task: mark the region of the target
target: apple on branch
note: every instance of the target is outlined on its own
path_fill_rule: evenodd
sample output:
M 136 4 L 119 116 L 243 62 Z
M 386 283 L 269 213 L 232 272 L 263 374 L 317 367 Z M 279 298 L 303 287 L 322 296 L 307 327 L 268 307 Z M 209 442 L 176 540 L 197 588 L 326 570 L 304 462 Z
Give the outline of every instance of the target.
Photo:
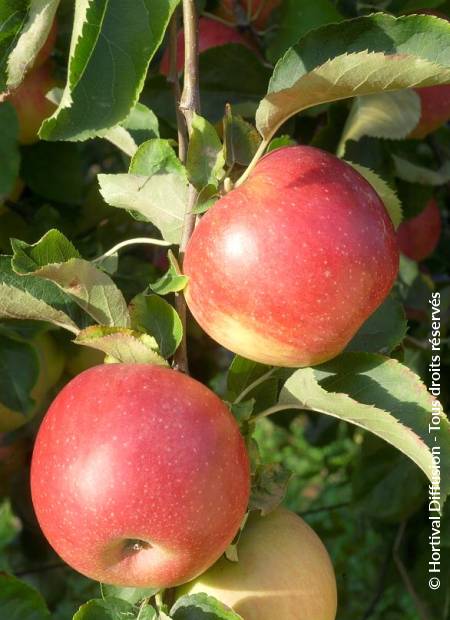
M 433 253 L 439 241 L 441 233 L 442 225 L 441 215 L 436 201 L 433 197 L 427 204 L 420 214 L 401 223 L 397 231 L 398 244 L 401 252 L 410 259 L 417 261 L 422 261 Z
M 251 22 L 258 29 L 263 29 L 267 26 L 273 10 L 281 4 L 281 0 L 244 0 L 243 2 L 238 0 L 220 0 L 218 7 L 214 11 L 217 16 L 232 23 L 237 23 L 244 25 Z M 242 24 L 238 22 L 242 21 Z
M 200 383 L 177 371 L 145 364 L 111 364 L 97 366 L 78 375 L 60 392 L 47 413 L 38 433 L 32 458 L 31 485 L 33 503 L 37 517 L 44 534 L 57 553 L 71 566 L 87 576 L 105 583 L 139 587 L 169 587 L 188 581 L 204 571 L 218 559 L 238 531 L 248 504 L 250 476 L 247 452 L 237 424 L 227 407 L 214 393 Z
M 252 360 L 276 366 L 302 367 L 321 363 L 339 354 L 364 322 L 384 300 L 393 285 L 398 269 L 399 254 L 394 228 L 382 201 L 369 183 L 348 164 L 326 152 L 306 145 L 276 149 L 261 159 L 245 181 L 214 204 L 201 220 L 187 246 L 183 267 L 189 279 L 185 294 L 188 306 L 201 327 L 215 340 L 232 351 Z
M 246 620 L 271 620 L 278 618 L 285 620 L 334 620 L 336 616 L 337 600 L 335 575 L 328 553 L 317 535 L 299 516 L 283 508 L 279 508 L 263 517 L 251 515 L 238 542 L 238 562 L 231 562 L 223 557 L 209 570 L 192 582 L 178 589 L 178 595 L 199 593 L 203 592 L 216 598 L 231 608 Z
M 208 49 L 232 43 L 241 44 L 248 47 L 251 47 L 246 38 L 234 28 L 213 19 L 202 17 L 199 19 L 198 32 L 198 41 L 200 53 Z M 182 29 L 178 32 L 177 47 L 177 72 L 184 70 L 184 34 Z M 160 70 L 162 74 L 167 76 L 169 72 L 169 51 L 166 47 L 160 66 Z

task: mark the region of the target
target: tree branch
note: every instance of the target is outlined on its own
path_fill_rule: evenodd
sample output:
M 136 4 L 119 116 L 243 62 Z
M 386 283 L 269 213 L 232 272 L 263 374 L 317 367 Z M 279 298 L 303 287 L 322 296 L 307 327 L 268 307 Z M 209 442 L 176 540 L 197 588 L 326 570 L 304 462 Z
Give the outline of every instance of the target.
M 194 115 L 200 111 L 199 77 L 198 66 L 198 19 L 194 0 L 183 0 L 183 17 L 185 45 L 184 85 L 179 107 L 185 118 L 188 134 L 191 134 Z M 186 303 L 183 294 L 177 293 L 175 299 L 175 306 L 183 325 L 183 339 L 174 357 L 175 367 L 180 371 L 188 373 L 188 361 L 186 337 L 187 311 Z M 183 230 L 179 251 L 179 259 L 181 266 L 187 245 L 195 225 L 195 216 L 193 210 L 197 201 L 198 193 L 194 186 L 189 184 L 188 199 L 185 212 Z
M 185 164 L 187 152 L 188 138 L 185 118 L 180 109 L 181 92 L 179 83 L 177 62 L 178 56 L 178 8 L 172 15 L 169 26 L 169 69 L 167 77 L 167 81 L 171 84 L 174 98 L 176 115 L 178 138 L 178 154 L 181 161 Z

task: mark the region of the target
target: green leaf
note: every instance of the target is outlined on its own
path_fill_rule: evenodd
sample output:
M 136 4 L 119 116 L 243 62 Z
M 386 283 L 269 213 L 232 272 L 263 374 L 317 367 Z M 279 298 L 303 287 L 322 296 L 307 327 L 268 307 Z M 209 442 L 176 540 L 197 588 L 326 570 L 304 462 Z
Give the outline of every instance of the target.
M 11 269 L 11 257 L 0 256 L 0 318 L 15 319 L 27 319 L 47 321 L 77 334 L 80 327 L 87 326 L 89 322 L 69 296 L 63 293 L 55 284 L 33 276 L 19 276 Z
M 397 176 L 404 181 L 412 183 L 433 186 L 438 186 L 446 184 L 450 181 L 450 162 L 446 160 L 439 170 L 433 170 L 410 162 L 405 159 L 394 154 L 391 155 L 394 161 Z
M 35 348 L 27 342 L 22 342 L 16 339 L 10 338 L 0 334 L 0 403 L 5 406 L 15 411 L 23 412 L 24 416 L 32 409 L 34 403 L 29 395 L 38 378 L 39 372 L 39 360 Z
M 267 148 L 265 152 L 269 152 L 283 147 L 296 145 L 298 143 L 288 135 L 282 135 L 272 139 Z
M 23 241 L 16 239 L 11 239 L 11 243 L 14 253 L 12 260 L 12 266 L 15 272 L 21 274 L 29 274 L 41 268 L 53 263 L 61 263 L 69 260 L 73 258 L 82 258 L 73 245 L 62 233 L 54 228 L 44 235 L 39 241 L 34 244 L 29 244 Z
M 278 463 L 266 463 L 258 466 L 253 476 L 251 494 L 249 502 L 249 510 L 258 510 L 264 516 L 279 506 L 282 502 L 286 494 L 289 482 L 293 474 Z
M 95 325 L 82 330 L 74 341 L 76 344 L 88 346 L 100 350 L 110 357 L 109 362 L 132 363 L 145 363 L 157 365 L 167 366 L 166 360 L 161 357 L 158 352 L 158 345 L 155 339 L 151 336 L 130 329 L 118 327 L 110 327 L 99 325 Z
M 0 22 L 1 26 L 0 43 L 0 93 L 7 90 L 7 63 L 9 56 L 15 45 L 18 37 L 20 36 L 20 32 L 26 22 L 29 4 L 29 0 L 3 0 L 0 3 Z
M 201 116 L 194 114 L 191 133 L 188 148 L 186 166 L 189 179 L 192 184 L 199 190 L 209 185 L 217 186 L 224 174 L 223 168 L 225 164 L 222 144 L 213 125 Z
M 309 31 L 329 23 L 342 21 L 342 17 L 338 11 L 330 0 L 315 0 L 312 2 L 307 2 L 296 0 L 286 0 L 281 6 L 279 25 L 270 41 L 267 53 L 268 58 L 274 63 L 284 54 L 289 47 L 295 44 Z
M 50 620 L 50 615 L 45 602 L 40 593 L 30 586 L 11 575 L 0 574 L 0 617 L 9 620 Z
M 168 256 L 170 265 L 168 271 L 160 278 L 156 281 L 149 284 L 150 290 L 160 295 L 165 295 L 176 292 L 179 292 L 185 288 L 188 282 L 188 277 L 181 274 L 179 266 L 172 252 L 169 249 Z
M 375 352 L 379 352 L 384 354 L 388 354 L 401 343 L 406 335 L 408 326 L 403 306 L 391 294 L 383 303 L 364 323 L 346 347 L 346 351 Z
M 108 130 L 102 136 L 108 140 L 132 158 L 135 155 L 139 145 L 148 140 L 159 137 L 159 133 L 158 120 L 155 114 L 143 104 L 137 103 L 125 120 L 118 125 Z
M 370 169 L 355 163 L 347 162 L 369 182 L 377 193 L 384 204 L 395 228 L 397 228 L 402 220 L 402 206 L 398 197 L 393 189 L 391 188 L 387 182 Z
M 57 285 L 68 295 L 96 322 L 108 326 L 127 327 L 130 322 L 129 315 L 124 297 L 113 281 L 108 275 L 96 268 L 86 260 L 74 258 L 62 263 L 49 264 L 34 271 L 33 275 L 49 280 Z
M 19 175 L 20 161 L 20 153 L 17 140 L 18 138 L 19 127 L 16 113 L 10 102 L 0 103 L 0 161 L 2 162 L 0 168 L 0 205 L 13 189 Z
M 354 98 L 351 110 L 346 122 L 337 154 L 343 157 L 345 150 L 345 143 L 349 140 L 357 141 L 363 136 L 368 136 L 386 139 L 405 139 L 417 125 L 421 115 L 421 107 L 420 98 L 414 90 L 402 90 L 404 91 L 381 93 Z
M 26 72 L 32 67 L 39 52 L 46 40 L 52 26 L 55 14 L 59 4 L 60 0 L 29 0 L 29 10 L 27 18 L 23 25 L 20 35 L 17 40 L 14 47 L 9 56 L 7 65 L 8 69 L 7 85 L 9 89 L 14 89 L 21 83 Z
M 14 540 L 21 528 L 20 522 L 14 514 L 12 510 L 10 500 L 6 499 L 0 503 L 0 556 L 2 551 L 8 544 Z M 1 463 L 0 465 L 0 472 L 1 470 Z M 1 447 L 1 440 L 0 443 L 0 448 Z
M 73 620 L 134 620 L 136 616 L 133 605 L 126 601 L 118 598 L 107 598 L 106 600 L 100 599 L 94 599 L 89 601 L 80 607 L 73 617 Z
M 183 328 L 180 317 L 173 307 L 163 299 L 157 295 L 148 295 L 140 294 L 131 301 L 130 306 L 131 324 L 134 329 L 145 332 L 154 337 L 158 345 L 159 351 L 162 357 L 167 358 L 174 354 L 182 339 L 183 332 Z
M 227 380 L 227 401 L 233 401 L 252 383 L 270 370 L 270 367 L 247 359 L 236 355 L 233 359 L 228 371 Z
M 224 143 L 226 162 L 227 166 L 231 167 L 235 164 L 246 166 L 250 163 L 258 148 L 261 141 L 260 137 L 254 126 L 249 123 L 239 116 L 233 115 L 229 106 L 228 107 L 223 121 L 224 127 Z
M 253 398 L 247 400 L 236 403 L 232 403 L 230 406 L 231 411 L 233 415 L 236 419 L 239 424 L 241 424 L 248 421 L 251 417 L 254 412 L 255 402 L 257 401 Z
M 170 612 L 170 616 L 175 620 L 243 620 L 240 616 L 215 598 L 199 592 L 198 594 L 186 595 L 178 599 L 173 606 Z
M 106 202 L 112 206 L 124 209 L 138 213 L 157 227 L 166 241 L 179 243 L 183 224 L 188 192 L 188 184 L 186 171 L 167 140 L 154 139 L 143 143 L 133 157 L 128 174 L 102 174 L 98 175 L 101 193 Z
M 40 131 L 41 137 L 47 140 L 83 140 L 101 134 L 125 119 L 137 102 L 144 83 L 149 63 L 162 41 L 167 25 L 178 0 L 144 0 L 133 4 L 100 0 L 96 2 L 76 2 L 69 63 L 68 79 L 60 105 L 52 117 L 46 120 Z
M 291 116 L 309 107 L 346 98 L 414 87 L 441 84 L 450 81 L 450 49 L 442 43 L 450 37 L 450 22 L 426 15 L 395 18 L 386 14 L 376 14 L 322 27 L 309 33 L 277 63 L 266 96 L 259 105 L 256 116 L 257 128 L 267 142 L 282 124 Z
M 418 376 L 397 361 L 375 354 L 345 353 L 332 360 L 313 369 L 305 368 L 295 371 L 286 382 L 280 394 L 280 403 L 292 407 L 320 412 L 354 424 L 380 437 L 405 454 L 421 468 L 431 481 L 433 462 L 431 450 L 436 446 L 429 431 L 432 408 L 436 408 L 441 424 L 441 465 L 444 472 L 450 465 L 450 424 Z M 442 496 L 446 496 L 450 490 L 450 481 L 443 478 L 442 483 Z
M 107 584 L 101 584 L 102 597 L 107 598 L 118 598 L 132 604 L 136 604 L 143 599 L 151 597 L 159 591 L 159 589 L 151 588 L 143 588 L 129 587 L 115 586 Z

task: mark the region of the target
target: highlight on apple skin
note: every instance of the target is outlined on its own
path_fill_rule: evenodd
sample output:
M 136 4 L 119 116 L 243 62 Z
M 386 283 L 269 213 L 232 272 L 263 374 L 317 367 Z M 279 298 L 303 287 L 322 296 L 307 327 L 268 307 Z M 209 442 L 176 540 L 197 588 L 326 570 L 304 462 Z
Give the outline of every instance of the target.
M 277 617 L 286 620 L 334 620 L 336 616 L 337 602 L 336 581 L 332 565 L 326 549 L 314 531 L 297 515 L 283 508 L 279 508 L 263 517 L 252 515 L 239 540 L 238 547 L 238 562 L 231 562 L 223 557 L 209 570 L 192 582 L 178 589 L 178 596 L 203 592 L 218 599 L 239 614 L 245 620 L 272 620 Z
M 41 66 L 30 71 L 18 88 L 11 92 L 6 98 L 14 107 L 16 111 L 19 123 L 19 142 L 22 144 L 31 144 L 38 141 L 38 132 L 43 121 L 53 113 L 56 108 L 55 104 L 46 98 L 47 93 L 56 86 L 56 81 L 53 76 L 53 63 L 48 61 Z
M 32 458 L 31 485 L 33 504 L 40 525 L 51 546 L 70 566 L 89 577 L 105 583 L 138 587 L 170 587 L 188 581 L 204 571 L 218 559 L 236 534 L 247 508 L 250 479 L 248 455 L 237 424 L 226 405 L 205 386 L 177 371 L 145 364 L 110 364 L 91 368 L 74 378 L 57 396 L 46 415 L 38 433 Z
M 251 360 L 277 366 L 300 367 L 318 364 L 334 357 L 341 352 L 362 324 L 384 300 L 393 285 L 398 269 L 399 254 L 393 225 L 380 198 L 370 184 L 348 164 L 328 153 L 312 147 L 297 146 L 278 149 L 263 157 L 242 185 L 228 193 L 210 208 L 196 228 L 186 250 L 183 267 L 189 279 L 185 294 L 188 306 L 201 327 L 221 345 Z
M 417 261 L 422 261 L 433 253 L 437 246 L 441 235 L 442 223 L 441 214 L 436 201 L 433 197 L 427 204 L 420 214 L 410 219 L 404 220 L 400 225 L 397 231 L 398 244 L 401 252 L 410 259 Z
M 202 17 L 199 20 L 199 51 L 200 53 L 210 48 L 216 47 L 232 43 L 237 43 L 245 46 L 250 47 L 249 43 L 245 37 L 234 28 L 213 19 Z M 178 34 L 177 45 L 177 72 L 184 70 L 184 34 L 181 29 Z M 169 52 L 166 47 L 160 66 L 160 72 L 167 76 L 169 72 Z

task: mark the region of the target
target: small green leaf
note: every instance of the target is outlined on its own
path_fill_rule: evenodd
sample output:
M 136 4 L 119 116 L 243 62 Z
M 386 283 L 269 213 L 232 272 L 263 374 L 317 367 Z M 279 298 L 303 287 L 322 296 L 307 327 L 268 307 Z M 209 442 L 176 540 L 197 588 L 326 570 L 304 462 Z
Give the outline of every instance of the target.
M 175 620 L 243 620 L 240 616 L 216 599 L 203 593 L 186 595 L 178 599 L 173 606 L 170 612 L 170 616 Z
M 266 153 L 283 147 L 296 145 L 298 143 L 288 135 L 282 135 L 272 139 L 267 148 Z
M 148 295 L 140 294 L 131 301 L 130 306 L 131 324 L 134 329 L 145 332 L 154 337 L 158 345 L 160 354 L 165 358 L 167 358 L 174 354 L 182 339 L 183 332 L 183 328 L 180 317 L 173 307 L 163 299 L 157 295 Z
M 401 343 L 406 335 L 408 326 L 403 306 L 391 294 L 383 303 L 364 323 L 346 347 L 346 351 L 375 352 L 379 352 L 384 354 L 388 354 L 397 346 Z
M 33 65 L 40 50 L 44 44 L 50 31 L 60 0 L 30 0 L 28 15 L 14 48 L 11 52 L 8 59 L 8 73 L 7 84 L 9 89 L 14 89 L 21 83 L 25 74 Z
M 27 584 L 12 576 L 13 575 L 0 574 L 0 617 L 9 620 L 50 620 L 50 613 L 43 598 L 39 592 Z
M 373 171 L 358 164 L 350 162 L 347 162 L 369 182 L 377 193 L 384 204 L 395 228 L 397 228 L 402 220 L 402 207 L 399 199 L 395 192 L 388 184 L 388 183 Z
M 180 242 L 188 193 L 188 184 L 186 171 L 167 140 L 154 139 L 143 143 L 136 152 L 132 159 L 128 174 L 102 174 L 98 175 L 101 193 L 106 202 L 112 206 L 138 213 L 157 227 L 166 241 L 176 243 Z
M 133 605 L 126 601 L 118 598 L 108 598 L 106 599 L 94 599 L 82 605 L 78 611 L 73 615 L 73 620 L 134 620 L 136 616 Z
M 397 177 L 407 182 L 418 184 L 433 186 L 438 186 L 446 184 L 450 181 L 450 162 L 446 161 L 439 170 L 433 170 L 410 162 L 405 159 L 394 154 L 391 154 L 395 164 L 396 173 Z
M 181 274 L 178 264 L 172 252 L 169 249 L 168 256 L 170 264 L 168 271 L 160 278 L 156 281 L 148 285 L 151 291 L 160 295 L 165 295 L 176 292 L 182 291 L 186 286 L 188 282 L 188 277 Z
M 286 494 L 289 482 L 292 477 L 292 472 L 288 471 L 281 465 L 276 463 L 258 465 L 253 476 L 251 494 L 249 504 L 249 510 L 259 510 L 263 516 L 264 516 L 279 506 L 282 502 Z
M 232 413 L 240 425 L 241 424 L 249 420 L 254 412 L 255 402 L 256 402 L 254 398 L 253 398 L 237 403 L 231 403 L 230 408 Z
M 129 329 L 118 327 L 110 327 L 99 325 L 95 325 L 82 330 L 74 341 L 77 344 L 88 346 L 99 350 L 105 353 L 109 357 L 111 362 L 130 363 L 145 363 L 157 365 L 167 366 L 167 362 L 159 355 L 157 342 L 152 336 Z
M 192 209 L 192 213 L 199 214 L 205 213 L 220 197 L 216 186 L 212 185 L 207 185 L 198 193 L 197 200 L 195 207 Z
M 109 326 L 126 327 L 130 324 L 129 314 L 125 300 L 121 292 L 110 277 L 86 260 L 73 258 L 65 262 L 49 264 L 41 267 L 32 272 L 35 276 L 49 280 L 53 282 L 72 298 L 93 320 L 100 324 Z
M 420 98 L 414 90 L 401 90 L 403 91 L 374 94 L 355 98 L 344 128 L 337 154 L 343 157 L 345 150 L 345 143 L 349 140 L 357 141 L 364 136 L 387 139 L 405 139 L 417 125 L 421 115 L 421 107 Z
M 1 552 L 17 535 L 21 528 L 21 525 L 19 520 L 14 514 L 12 510 L 10 500 L 5 498 L 0 504 L 0 555 L 1 557 Z M 2 447 L 2 439 L 0 442 L 0 447 Z M 0 465 L 0 472 L 1 470 L 1 463 Z
M 11 257 L 0 256 L 0 318 L 17 319 L 30 319 L 50 322 L 77 334 L 79 329 L 90 324 L 91 320 L 84 314 L 73 300 L 53 283 L 34 276 L 26 276 L 18 275 L 11 269 Z
M 23 412 L 24 416 L 32 409 L 34 403 L 29 395 L 38 378 L 39 372 L 39 360 L 35 348 L 27 342 L 23 342 L 0 334 L 0 403 L 5 406 L 15 411 Z
M 213 125 L 199 115 L 195 114 L 192 123 L 192 129 L 189 142 L 186 165 L 188 176 L 192 184 L 199 190 L 209 185 L 217 186 L 224 174 L 223 168 L 225 164 L 222 144 Z
M 243 166 L 247 166 L 253 158 L 259 146 L 261 139 L 254 126 L 249 123 L 239 116 L 232 114 L 230 106 L 228 106 L 223 122 L 224 126 L 224 141 L 226 164 L 230 167 L 236 164 Z
M 11 239 L 11 244 L 13 251 L 12 266 L 15 272 L 19 274 L 30 274 L 45 266 L 56 263 L 62 263 L 74 258 L 79 259 L 81 256 L 71 242 L 61 233 L 57 230 L 53 229 L 44 235 L 39 241 L 34 244 L 29 244 L 23 241 L 16 239 Z

